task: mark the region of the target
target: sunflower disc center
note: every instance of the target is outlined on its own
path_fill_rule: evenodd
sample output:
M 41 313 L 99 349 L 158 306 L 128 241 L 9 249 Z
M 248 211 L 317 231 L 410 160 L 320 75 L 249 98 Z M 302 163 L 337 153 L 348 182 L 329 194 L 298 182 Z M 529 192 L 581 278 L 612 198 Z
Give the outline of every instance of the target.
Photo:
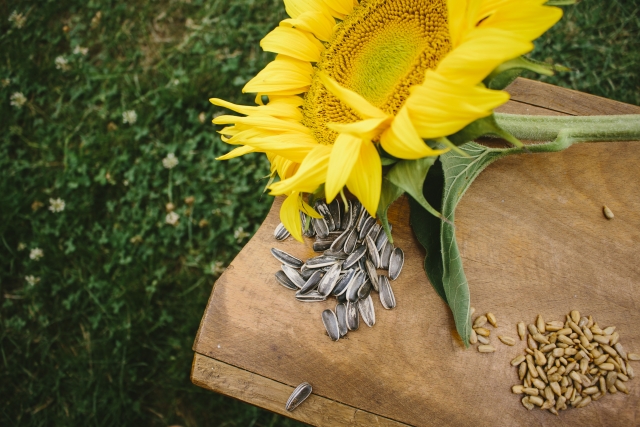
M 450 51 L 446 0 L 363 0 L 337 28 L 317 67 L 325 72 L 343 86 L 357 92 L 371 103 L 389 114 L 396 114 L 409 95 L 409 87 L 423 83 L 426 70 L 435 68 L 440 60 Z M 312 129 L 317 140 L 322 143 L 332 144 L 338 134 L 326 128 L 329 122 L 348 123 L 360 120 L 355 113 L 326 90 L 318 78 L 314 76 L 311 87 L 305 98 L 303 123 Z

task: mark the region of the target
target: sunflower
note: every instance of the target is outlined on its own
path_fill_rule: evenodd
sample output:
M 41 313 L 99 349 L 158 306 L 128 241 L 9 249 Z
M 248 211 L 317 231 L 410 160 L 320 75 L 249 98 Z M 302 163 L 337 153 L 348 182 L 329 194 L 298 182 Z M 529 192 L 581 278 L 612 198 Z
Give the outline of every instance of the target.
M 316 217 L 315 211 L 303 202 L 303 194 L 312 193 L 323 186 L 327 201 L 332 201 L 345 187 L 358 198 L 371 215 L 375 216 L 379 203 L 383 171 L 380 152 L 401 159 L 418 159 L 443 153 L 453 145 L 447 138 L 477 120 L 491 115 L 494 109 L 509 99 L 507 92 L 486 88 L 481 82 L 499 66 L 532 50 L 532 42 L 562 17 L 560 8 L 545 6 L 546 0 L 361 0 L 284 0 L 286 12 L 291 17 L 283 21 L 261 41 L 261 48 L 278 56 L 244 86 L 243 92 L 256 93 L 256 106 L 240 106 L 215 98 L 210 101 L 245 116 L 218 116 L 213 123 L 228 126 L 221 130 L 225 142 L 240 146 L 219 159 L 226 159 L 253 152 L 265 152 L 272 163 L 272 172 L 281 179 L 270 185 L 271 194 L 288 196 L 282 207 L 281 220 L 298 240 L 302 240 L 298 210 L 303 209 Z

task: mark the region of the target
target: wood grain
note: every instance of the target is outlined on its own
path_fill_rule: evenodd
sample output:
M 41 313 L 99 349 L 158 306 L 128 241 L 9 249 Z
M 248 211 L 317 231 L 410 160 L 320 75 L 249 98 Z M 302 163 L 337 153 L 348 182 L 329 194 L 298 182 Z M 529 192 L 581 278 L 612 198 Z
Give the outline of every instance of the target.
M 244 394 L 195 368 L 200 354 L 291 388 L 306 380 L 314 386 L 314 396 L 386 419 L 417 426 L 485 426 L 638 425 L 640 421 L 640 380 L 630 381 L 631 395 L 609 395 L 583 409 L 562 412 L 560 418 L 541 410 L 526 411 L 509 389 L 518 378 L 508 361 L 524 350 L 522 341 L 510 348 L 499 343 L 495 336 L 503 334 L 517 337 L 515 326 L 518 321 L 532 322 L 539 312 L 548 320 L 561 320 L 572 308 L 594 316 L 602 326 L 616 325 L 626 350 L 640 351 L 640 268 L 637 262 L 640 245 L 640 144 L 628 142 L 580 144 L 561 153 L 516 155 L 490 165 L 470 188 L 456 211 L 457 236 L 471 292 L 472 304 L 480 314 L 491 310 L 498 317 L 499 327 L 491 333 L 498 352 L 486 355 L 461 346 L 449 310 L 432 289 L 421 267 L 424 253 L 410 231 L 406 198 L 398 201 L 389 212 L 395 238 L 407 255 L 403 274 L 392 284 L 399 307 L 388 312 L 375 300 L 377 323 L 372 329 L 364 326 L 335 343 L 326 338 L 320 317 L 322 310 L 335 307 L 335 302 L 303 304 L 296 301 L 292 292 L 277 284 L 273 276 L 280 264 L 268 253 L 275 246 L 304 259 L 313 255 L 309 240 L 304 246 L 292 240 L 278 242 L 272 239 L 281 200 L 276 200 L 265 222 L 217 282 L 205 312 L 193 349 L 197 352 L 192 378 L 198 384 L 276 411 L 269 399 L 270 385 L 248 383 Z M 567 90 L 518 79 L 514 93 L 533 95 L 511 103 L 522 108 L 550 108 L 561 114 L 575 114 L 593 104 L 592 114 L 619 114 L 621 110 L 596 97 L 571 92 L 572 102 L 561 101 Z M 344 425 L 352 422 L 350 417 L 326 419 L 297 414 L 306 404 L 290 415 L 313 425 Z M 609 222 L 602 216 L 602 204 L 607 204 L 617 216 Z M 286 390 L 272 398 L 284 406 Z
M 356 408 L 339 403 L 314 394 L 292 413 L 285 410 L 283 402 L 286 402 L 295 387 L 289 386 L 205 356 L 196 353 L 192 366 L 194 384 L 245 401 L 249 402 L 285 416 L 291 416 L 295 414 L 296 419 L 300 421 L 324 426 L 331 425 L 343 425 L 368 427 L 372 426 L 389 427 L 399 427 L 407 425 L 362 411 Z

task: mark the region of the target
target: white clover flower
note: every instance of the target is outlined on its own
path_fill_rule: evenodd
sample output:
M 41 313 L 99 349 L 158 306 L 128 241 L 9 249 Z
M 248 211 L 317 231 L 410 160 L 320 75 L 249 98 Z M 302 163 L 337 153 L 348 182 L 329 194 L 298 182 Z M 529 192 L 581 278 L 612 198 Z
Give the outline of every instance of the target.
M 11 14 L 8 19 L 13 24 L 14 28 L 20 29 L 21 28 L 25 25 L 26 21 L 26 17 L 20 13 L 14 10 Z
M 56 68 L 63 71 L 67 71 L 71 69 L 71 67 L 69 64 L 67 59 L 63 56 L 60 56 L 56 57 L 55 62 Z
M 4 87 L 8 87 L 10 85 L 11 81 L 9 78 L 5 78 L 0 81 L 0 86 Z
M 18 251 L 22 251 L 22 250 L 26 249 L 26 244 L 22 242 L 19 242 L 17 248 Z
M 169 153 L 162 161 L 163 166 L 168 169 L 171 169 L 175 167 L 179 162 L 177 158 L 174 153 Z
M 211 274 L 218 275 L 222 274 L 225 270 L 226 268 L 223 262 L 221 261 L 216 261 L 211 263 L 209 267 L 210 269 Z
M 123 121 L 123 123 L 134 124 L 137 120 L 137 113 L 133 110 L 129 110 L 122 113 Z
M 244 231 L 243 227 L 238 227 L 234 232 L 234 237 L 239 244 L 242 240 L 243 240 L 251 234 L 249 233 Z
M 28 275 L 30 276 L 26 276 L 25 279 L 29 285 L 33 286 L 40 282 L 40 278 L 32 275 Z
M 39 248 L 35 248 L 30 251 L 30 256 L 29 254 L 30 259 L 38 261 L 36 260 L 38 260 L 44 256 L 43 250 Z
M 49 210 L 55 213 L 60 212 L 62 212 L 65 208 L 65 202 L 61 198 L 55 199 L 50 198 L 49 201 L 50 203 Z
M 22 92 L 16 92 L 10 96 L 10 104 L 15 107 L 19 109 L 21 109 L 26 102 L 27 102 L 27 99 Z
M 180 217 L 176 212 L 172 211 L 167 214 L 166 217 L 165 221 L 167 224 L 175 226 L 178 222 Z
M 88 50 L 90 50 L 86 47 L 83 47 L 79 45 L 78 45 L 74 48 L 73 53 L 76 54 L 80 54 L 84 56 L 85 56 L 88 54 Z

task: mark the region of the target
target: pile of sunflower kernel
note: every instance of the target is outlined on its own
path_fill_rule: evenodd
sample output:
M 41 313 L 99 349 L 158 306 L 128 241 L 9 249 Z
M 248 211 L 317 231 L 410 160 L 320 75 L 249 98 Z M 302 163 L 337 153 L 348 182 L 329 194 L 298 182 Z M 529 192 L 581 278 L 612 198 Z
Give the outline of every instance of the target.
M 640 353 L 627 353 L 620 342 L 620 337 L 614 325 L 603 329 L 591 316 L 585 317 L 575 310 L 566 316 L 566 321 L 555 321 L 545 322 L 539 314 L 534 324 L 518 323 L 517 329 L 521 340 L 526 340 L 527 344 L 524 355 L 519 355 L 511 361 L 511 365 L 518 368 L 518 374 L 522 384 L 512 386 L 512 393 L 523 394 L 522 405 L 531 410 L 537 407 L 557 415 L 559 411 L 570 408 L 582 408 L 610 393 L 629 393 L 629 382 L 634 376 L 634 371 L 629 362 L 640 360 Z

